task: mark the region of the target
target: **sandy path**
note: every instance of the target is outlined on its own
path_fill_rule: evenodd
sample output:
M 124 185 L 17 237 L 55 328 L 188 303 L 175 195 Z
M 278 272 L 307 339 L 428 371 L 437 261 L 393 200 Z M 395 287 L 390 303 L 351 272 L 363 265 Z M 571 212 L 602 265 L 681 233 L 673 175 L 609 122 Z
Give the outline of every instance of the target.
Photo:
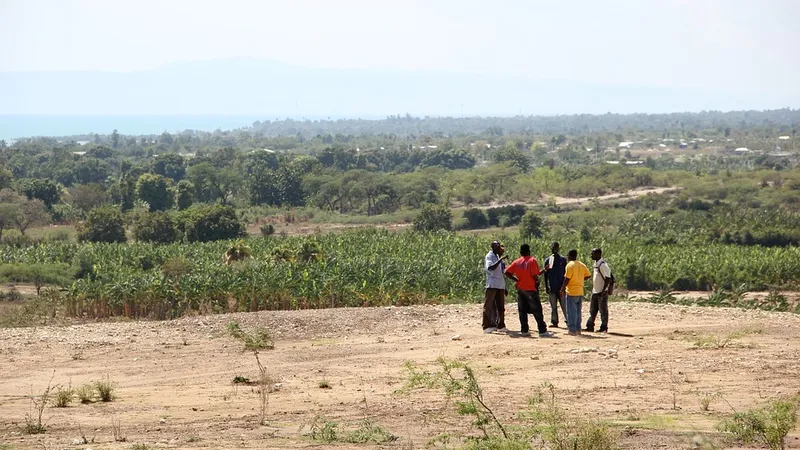
M 721 414 L 731 410 L 722 400 L 712 404 L 709 413 L 699 410 L 700 392 L 719 392 L 738 410 L 781 395 L 800 393 L 800 317 L 793 314 L 629 303 L 612 303 L 611 331 L 633 336 L 599 335 L 580 339 L 567 336 L 563 329 L 556 329 L 556 339 L 542 339 L 483 334 L 479 328 L 480 306 L 464 305 L 265 312 L 185 318 L 168 322 L 108 322 L 59 327 L 0 329 L 0 448 L 131 448 L 133 443 L 145 443 L 152 448 L 328 448 L 332 445 L 313 441 L 299 428 L 321 413 L 347 427 L 368 416 L 402 439 L 384 447 L 421 448 L 432 437 L 444 432 L 468 431 L 468 421 L 455 415 L 439 393 L 426 391 L 401 396 L 394 393 L 404 383 L 403 362 L 412 361 L 432 368 L 437 356 L 465 359 L 477 370 L 488 401 L 504 421 L 517 424 L 516 413 L 524 407 L 526 398 L 544 381 L 552 381 L 563 404 L 579 414 L 602 417 L 627 426 L 622 443 L 624 448 L 687 448 L 696 432 L 712 432 Z M 117 401 L 46 409 L 47 434 L 34 436 L 20 434 L 19 427 L 30 404 L 26 394 L 42 391 L 55 371 L 53 383 L 74 386 L 108 377 L 117 384 Z M 258 403 L 255 388 L 230 384 L 236 374 L 256 379 L 257 369 L 252 354 L 241 352 L 241 345 L 225 333 L 227 322 L 237 320 L 244 329 L 260 324 L 274 331 L 276 349 L 262 352 L 262 359 L 282 386 L 270 398 L 268 426 L 257 426 Z M 746 336 L 719 350 L 692 349 L 695 338 L 707 334 L 721 336 L 748 325 L 760 333 Z M 120 421 L 127 443 L 113 442 L 111 420 Z M 508 305 L 507 323 L 511 329 L 519 329 L 515 307 Z M 71 445 L 80 435 L 79 426 L 94 444 Z M 336 448 L 373 448 L 369 445 L 336 444 Z M 790 448 L 800 448 L 800 441 L 795 435 L 789 439 Z M 321 380 L 329 381 L 332 389 L 319 389 Z M 570 352 L 585 347 L 598 349 L 587 353 Z

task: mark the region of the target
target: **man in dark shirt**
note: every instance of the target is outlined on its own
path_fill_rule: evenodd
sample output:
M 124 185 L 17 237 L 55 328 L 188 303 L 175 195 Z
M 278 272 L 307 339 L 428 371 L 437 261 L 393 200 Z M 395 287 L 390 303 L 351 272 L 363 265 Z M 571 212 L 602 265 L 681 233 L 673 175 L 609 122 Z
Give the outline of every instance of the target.
M 554 242 L 551 247 L 552 255 L 546 258 L 544 262 L 544 276 L 546 291 L 548 293 L 551 309 L 551 327 L 558 327 L 559 322 L 558 309 L 559 304 L 566 323 L 567 317 L 565 297 L 561 295 L 562 286 L 565 278 L 565 270 L 567 262 L 565 258 L 559 254 L 560 246 L 558 242 Z

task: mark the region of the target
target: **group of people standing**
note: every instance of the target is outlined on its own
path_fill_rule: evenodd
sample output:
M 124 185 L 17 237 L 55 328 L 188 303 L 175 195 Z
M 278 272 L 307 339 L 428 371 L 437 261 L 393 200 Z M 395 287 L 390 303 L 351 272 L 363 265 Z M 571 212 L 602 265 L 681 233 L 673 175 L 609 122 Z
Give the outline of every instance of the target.
M 592 277 L 592 292 L 589 317 L 583 331 L 594 332 L 598 311 L 602 320 L 598 332 L 608 332 L 608 296 L 613 287 L 613 276 L 609 265 L 602 257 L 602 250 L 598 248 L 592 249 L 593 275 L 585 264 L 578 260 L 577 250 L 569 250 L 566 259 L 560 254 L 560 243 L 554 242 L 551 247 L 552 254 L 544 259 L 544 267 L 541 271 L 536 258 L 531 255 L 529 244 L 520 245 L 520 257 L 506 266 L 508 258 L 500 241 L 493 241 L 484 261 L 486 280 L 482 325 L 485 333 L 510 332 L 505 324 L 505 298 L 508 293 L 505 278 L 513 279 L 517 292 L 517 303 L 522 336 L 530 336 L 528 314 L 533 314 L 540 337 L 552 337 L 545 322 L 539 292 L 539 276 L 543 277 L 551 309 L 551 327 L 559 327 L 559 306 L 570 335 L 581 336 L 581 314 L 585 281 Z

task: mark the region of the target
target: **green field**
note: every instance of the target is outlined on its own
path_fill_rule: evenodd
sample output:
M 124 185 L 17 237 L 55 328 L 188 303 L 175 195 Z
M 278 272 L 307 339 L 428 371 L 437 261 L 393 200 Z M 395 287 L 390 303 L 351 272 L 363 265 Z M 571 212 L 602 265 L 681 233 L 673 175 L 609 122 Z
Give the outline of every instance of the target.
M 1 247 L 0 255 L 7 265 L 18 263 L 40 267 L 61 264 L 82 275 L 67 286 L 64 299 L 68 315 L 94 317 L 121 316 L 168 318 L 193 312 L 212 313 L 239 311 L 380 305 L 404 305 L 431 302 L 477 302 L 482 298 L 483 280 L 482 258 L 488 250 L 489 238 L 451 234 L 390 233 L 384 230 L 362 229 L 343 233 L 291 238 L 252 238 L 244 241 L 253 257 L 227 266 L 222 261 L 222 254 L 235 242 L 225 241 L 206 243 L 158 245 L 141 243 L 125 244 L 56 243 L 25 247 Z M 614 269 L 620 286 L 663 288 L 707 288 L 715 284 L 724 289 L 746 289 L 797 288 L 795 274 L 800 273 L 800 247 L 764 247 L 709 244 L 699 248 L 679 244 L 667 245 L 648 244 L 632 239 L 619 239 L 614 242 L 562 242 L 562 248 L 577 248 L 581 259 L 588 263 L 590 248 L 599 244 L 607 249 L 605 256 Z M 536 238 L 531 243 L 535 255 L 541 259 L 548 253 L 549 242 Z M 509 237 L 504 244 L 514 258 L 521 240 Z

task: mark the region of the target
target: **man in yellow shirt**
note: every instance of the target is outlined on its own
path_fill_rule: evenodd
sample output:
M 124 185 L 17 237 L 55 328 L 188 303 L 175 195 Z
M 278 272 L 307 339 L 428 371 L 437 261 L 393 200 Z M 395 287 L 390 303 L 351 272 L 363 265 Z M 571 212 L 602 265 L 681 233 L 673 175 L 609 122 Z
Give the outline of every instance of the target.
M 577 260 L 577 250 L 573 249 L 569 251 L 567 256 L 568 262 L 565 269 L 565 279 L 562 288 L 561 296 L 566 294 L 567 316 L 568 334 L 572 336 L 577 336 L 581 334 L 580 328 L 582 320 L 581 315 L 581 309 L 584 291 L 584 283 L 591 275 L 585 264 Z

